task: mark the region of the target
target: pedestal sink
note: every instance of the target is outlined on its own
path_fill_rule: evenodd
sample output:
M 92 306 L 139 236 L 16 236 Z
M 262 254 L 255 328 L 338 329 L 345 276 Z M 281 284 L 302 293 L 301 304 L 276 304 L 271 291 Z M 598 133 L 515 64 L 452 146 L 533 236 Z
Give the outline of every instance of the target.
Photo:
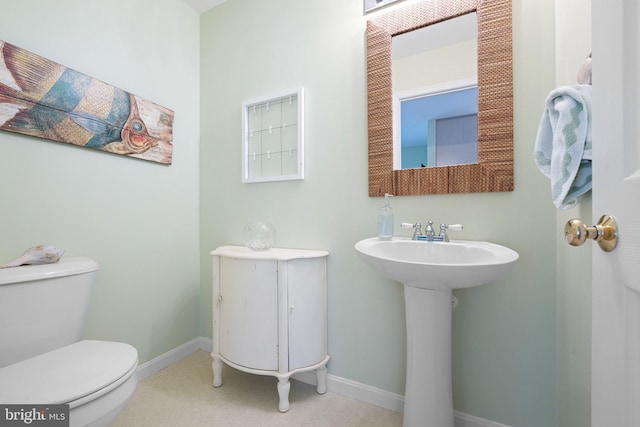
M 468 241 L 432 242 L 393 237 L 389 242 L 375 237 L 356 242 L 355 248 L 362 259 L 381 275 L 404 284 L 407 337 L 407 364 L 403 426 L 454 427 L 452 397 L 451 358 L 452 322 L 452 290 L 473 287 L 491 282 L 510 270 L 519 257 L 518 253 L 506 247 L 484 241 Z

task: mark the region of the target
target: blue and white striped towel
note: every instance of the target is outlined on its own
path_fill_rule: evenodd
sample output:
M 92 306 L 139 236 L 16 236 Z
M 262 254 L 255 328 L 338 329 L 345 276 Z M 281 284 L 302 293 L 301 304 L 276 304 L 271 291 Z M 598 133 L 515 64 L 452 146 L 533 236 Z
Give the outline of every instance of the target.
M 591 98 L 591 85 L 560 86 L 551 92 L 546 99 L 546 108 L 541 119 L 534 148 L 534 155 L 536 164 L 542 173 L 550 179 L 552 200 L 553 204 L 559 209 L 567 209 L 576 205 L 582 196 L 592 188 L 592 179 Z

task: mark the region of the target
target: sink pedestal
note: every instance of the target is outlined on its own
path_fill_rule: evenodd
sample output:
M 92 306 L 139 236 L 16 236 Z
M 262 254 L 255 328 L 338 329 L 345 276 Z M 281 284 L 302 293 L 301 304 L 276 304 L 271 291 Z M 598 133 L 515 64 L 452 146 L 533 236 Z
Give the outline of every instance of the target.
M 360 241 L 354 246 L 364 261 L 387 278 L 404 284 L 407 339 L 407 363 L 403 427 L 454 427 L 452 397 L 452 290 L 475 287 L 494 281 L 511 269 L 519 257 L 518 253 L 506 247 L 487 242 L 473 241 L 427 242 L 398 237 L 385 241 L 374 237 Z
M 454 427 L 452 395 L 452 290 L 431 290 L 404 285 L 407 338 L 407 359 L 403 427 L 431 426 Z

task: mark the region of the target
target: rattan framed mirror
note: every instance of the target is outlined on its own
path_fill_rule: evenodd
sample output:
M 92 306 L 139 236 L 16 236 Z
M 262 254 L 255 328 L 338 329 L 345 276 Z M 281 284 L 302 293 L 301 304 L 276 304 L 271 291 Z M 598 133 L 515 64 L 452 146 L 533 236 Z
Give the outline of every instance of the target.
M 382 196 L 386 193 L 397 195 L 410 195 L 513 191 L 513 85 L 511 0 L 430 0 L 403 4 L 392 10 L 374 17 L 367 22 L 368 157 L 369 196 Z M 478 76 L 478 163 L 474 164 L 393 170 L 393 162 L 392 37 L 474 11 L 477 12 L 478 26 L 477 54 Z

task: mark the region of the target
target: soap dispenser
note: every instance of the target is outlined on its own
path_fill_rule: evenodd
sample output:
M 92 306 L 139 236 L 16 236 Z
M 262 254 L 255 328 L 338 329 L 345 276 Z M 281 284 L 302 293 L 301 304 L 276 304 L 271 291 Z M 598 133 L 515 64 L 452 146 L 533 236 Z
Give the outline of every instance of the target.
M 384 206 L 380 208 L 378 218 L 378 236 L 380 240 L 391 240 L 394 232 L 394 217 L 389 198 L 394 196 L 385 192 L 385 197 Z

